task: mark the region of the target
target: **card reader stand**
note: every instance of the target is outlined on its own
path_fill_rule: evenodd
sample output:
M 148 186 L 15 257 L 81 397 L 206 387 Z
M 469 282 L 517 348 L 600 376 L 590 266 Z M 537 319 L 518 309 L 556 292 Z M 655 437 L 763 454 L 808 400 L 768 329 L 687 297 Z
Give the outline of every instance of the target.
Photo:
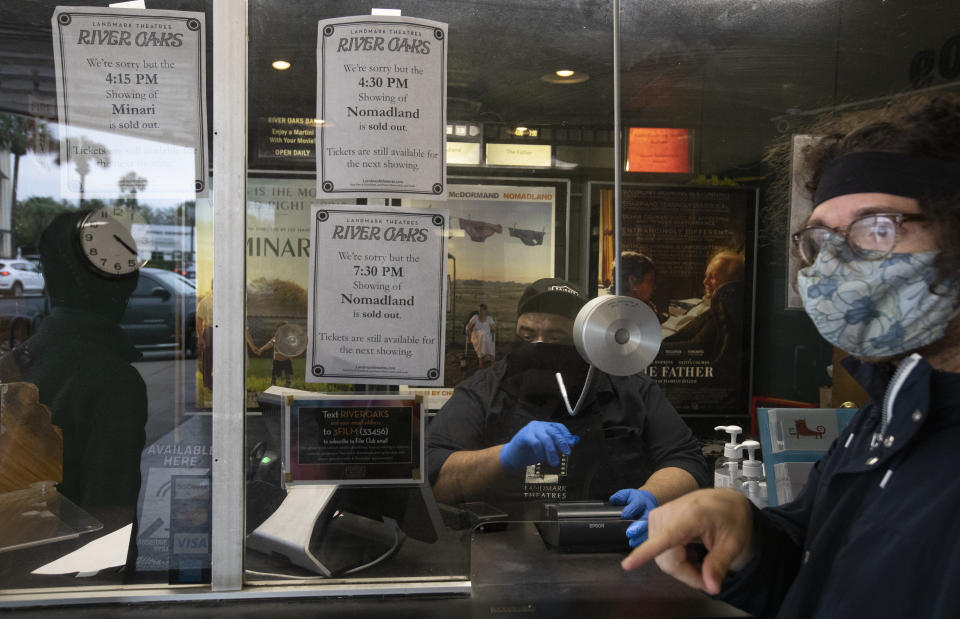
M 295 565 L 327 577 L 332 576 L 332 571 L 324 565 L 311 553 L 310 542 L 321 514 L 326 514 L 329 506 L 338 486 L 333 485 L 288 486 L 286 497 L 276 511 L 247 537 L 247 546 L 269 555 L 279 554 L 286 557 Z
M 286 497 L 275 512 L 247 537 L 247 547 L 269 555 L 285 557 L 292 564 L 325 577 L 334 577 L 352 574 L 379 564 L 396 553 L 407 538 L 395 519 L 384 515 L 378 520 L 350 511 L 349 498 L 337 493 L 345 489 L 337 485 L 288 485 Z

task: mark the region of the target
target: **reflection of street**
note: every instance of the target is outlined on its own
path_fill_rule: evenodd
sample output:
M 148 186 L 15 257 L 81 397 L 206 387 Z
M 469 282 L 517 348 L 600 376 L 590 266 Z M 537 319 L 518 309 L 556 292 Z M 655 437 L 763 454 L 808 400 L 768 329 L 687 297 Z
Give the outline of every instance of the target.
M 149 353 L 144 355 L 144 360 L 133 364 L 140 373 L 147 385 L 148 407 L 148 420 L 146 426 L 146 445 L 148 446 L 158 438 L 173 430 L 177 423 L 181 423 L 196 410 L 196 377 L 197 359 L 182 360 L 169 353 Z

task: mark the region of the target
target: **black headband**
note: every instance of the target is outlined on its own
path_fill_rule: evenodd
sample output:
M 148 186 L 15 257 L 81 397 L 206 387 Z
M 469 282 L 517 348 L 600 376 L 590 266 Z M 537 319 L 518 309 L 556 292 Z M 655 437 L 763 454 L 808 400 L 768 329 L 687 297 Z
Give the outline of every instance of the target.
M 948 160 L 887 152 L 852 152 L 829 162 L 823 171 L 814 196 L 814 206 L 837 196 L 858 193 L 883 193 L 916 199 L 950 195 L 960 192 L 960 161 Z

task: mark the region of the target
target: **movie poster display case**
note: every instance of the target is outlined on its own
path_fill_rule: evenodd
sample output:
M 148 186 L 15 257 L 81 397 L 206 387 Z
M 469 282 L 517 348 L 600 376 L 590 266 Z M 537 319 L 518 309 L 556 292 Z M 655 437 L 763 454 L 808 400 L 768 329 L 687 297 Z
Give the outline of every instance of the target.
M 644 371 L 660 385 L 677 411 L 685 415 L 727 417 L 748 415 L 751 390 L 758 194 L 756 189 L 623 183 L 620 255 L 633 254 L 632 260 L 622 260 L 624 274 L 631 275 L 629 264 L 642 264 L 636 275 L 647 282 L 638 281 L 633 293 L 621 279 L 621 295 L 637 295 L 653 309 L 661 323 L 662 344 L 657 359 Z M 614 292 L 614 231 L 613 186 L 605 183 L 589 183 L 591 209 L 600 225 L 595 270 L 600 294 Z

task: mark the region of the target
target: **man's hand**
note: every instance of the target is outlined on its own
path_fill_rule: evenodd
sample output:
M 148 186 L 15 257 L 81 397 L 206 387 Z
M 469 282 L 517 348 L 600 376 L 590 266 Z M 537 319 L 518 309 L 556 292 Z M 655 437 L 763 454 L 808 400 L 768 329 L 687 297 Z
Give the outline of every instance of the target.
M 625 570 L 634 569 L 654 558 L 661 570 L 688 585 L 711 594 L 718 594 L 727 571 L 742 569 L 753 556 L 753 512 L 749 500 L 737 491 L 730 489 L 708 489 L 689 493 L 649 512 L 649 539 L 634 550 L 621 564 Z M 685 545 L 692 542 L 702 542 L 708 551 L 701 564 L 691 561 L 687 554 Z
M 508 443 L 503 446 L 499 454 L 500 463 L 504 468 L 513 470 L 520 469 L 533 464 L 545 462 L 552 466 L 558 466 L 560 459 L 560 454 L 570 454 L 572 446 L 579 442 L 579 437 L 572 434 L 567 427 L 562 424 L 551 422 L 531 421 L 514 435 Z
M 660 505 L 653 494 L 646 490 L 636 489 L 622 489 L 610 496 L 609 501 L 612 505 L 625 505 L 620 518 L 638 520 L 627 527 L 626 533 L 631 547 L 636 547 L 647 539 L 647 520 L 648 512 Z

